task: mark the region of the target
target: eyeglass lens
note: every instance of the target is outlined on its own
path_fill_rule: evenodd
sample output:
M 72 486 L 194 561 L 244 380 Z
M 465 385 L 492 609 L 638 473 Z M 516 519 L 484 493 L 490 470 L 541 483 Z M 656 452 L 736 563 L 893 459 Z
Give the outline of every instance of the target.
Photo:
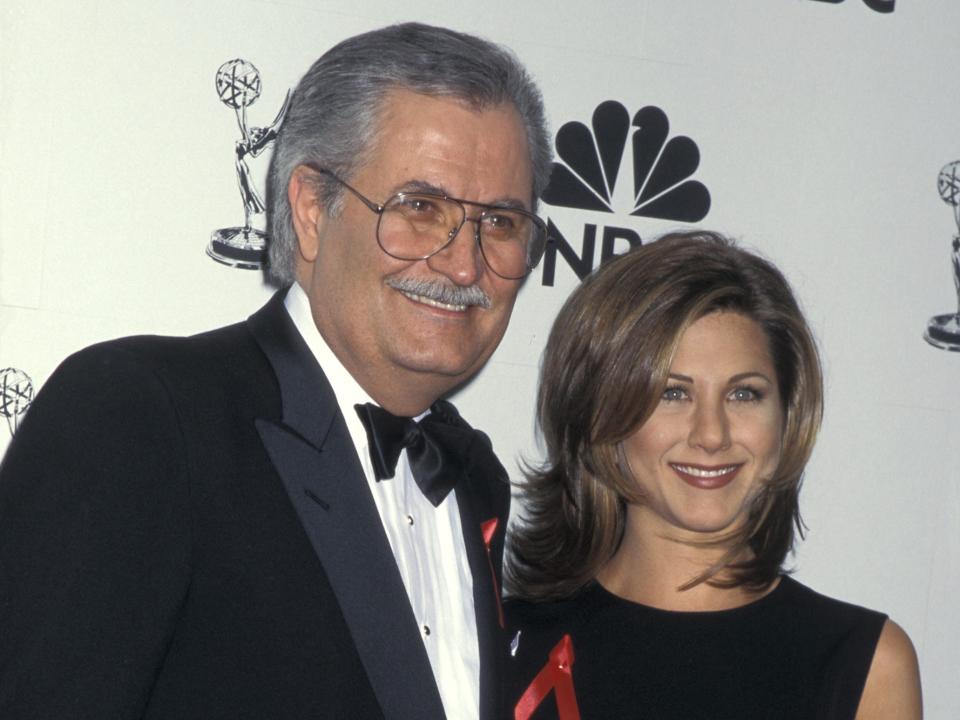
M 454 234 L 465 221 L 465 208 L 460 203 L 430 195 L 400 193 L 385 203 L 378 227 L 378 239 L 384 251 L 399 259 L 413 260 L 426 258 L 438 252 L 452 240 Z M 468 219 L 479 227 L 481 250 L 487 263 L 494 272 L 506 278 L 522 278 L 537 260 L 545 239 L 541 228 L 525 214 L 507 209 L 486 209 L 477 216 Z

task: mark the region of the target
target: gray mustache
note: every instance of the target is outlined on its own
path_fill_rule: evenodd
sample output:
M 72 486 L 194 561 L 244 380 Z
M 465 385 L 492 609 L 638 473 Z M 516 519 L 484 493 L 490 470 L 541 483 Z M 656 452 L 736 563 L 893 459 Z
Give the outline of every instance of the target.
M 430 299 L 434 301 L 450 305 L 477 306 L 489 310 L 492 304 L 488 295 L 478 285 L 464 286 L 450 285 L 439 281 L 413 278 L 390 278 L 385 282 L 391 288 Z

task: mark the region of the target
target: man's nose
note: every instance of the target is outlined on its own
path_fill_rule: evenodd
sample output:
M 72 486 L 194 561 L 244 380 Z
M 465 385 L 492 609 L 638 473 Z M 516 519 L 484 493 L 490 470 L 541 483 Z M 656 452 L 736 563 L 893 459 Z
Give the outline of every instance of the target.
M 476 219 L 466 218 L 451 242 L 440 251 L 426 260 L 429 267 L 433 270 L 445 276 L 457 285 L 468 286 L 477 282 L 484 271 L 484 260 L 480 250 L 478 233 L 479 227 Z

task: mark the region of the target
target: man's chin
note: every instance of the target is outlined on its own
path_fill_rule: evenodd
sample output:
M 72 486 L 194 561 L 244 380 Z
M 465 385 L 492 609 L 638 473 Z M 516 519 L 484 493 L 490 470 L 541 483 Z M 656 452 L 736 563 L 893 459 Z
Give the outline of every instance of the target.
M 479 370 L 479 365 L 474 370 L 474 364 L 467 363 L 434 362 L 426 361 L 408 361 L 401 367 L 412 373 L 427 376 L 435 376 L 439 378 L 447 378 L 452 382 L 461 382 L 466 380 Z
M 428 354 L 417 354 L 403 358 L 397 365 L 407 372 L 426 381 L 433 379 L 440 385 L 454 387 L 466 382 L 480 370 L 486 361 L 486 357 L 466 357 L 460 356 L 453 358 L 448 355 L 439 357 Z

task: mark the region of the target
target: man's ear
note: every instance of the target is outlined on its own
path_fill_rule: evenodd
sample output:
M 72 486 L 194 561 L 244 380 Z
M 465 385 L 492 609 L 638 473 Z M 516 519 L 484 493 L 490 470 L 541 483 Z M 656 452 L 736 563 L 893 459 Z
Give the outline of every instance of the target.
M 287 190 L 291 211 L 293 226 L 297 236 L 300 256 L 305 262 L 313 262 L 318 255 L 320 229 L 326 218 L 326 214 L 318 196 L 316 184 L 311 176 L 316 173 L 304 166 L 298 166 L 292 174 Z

